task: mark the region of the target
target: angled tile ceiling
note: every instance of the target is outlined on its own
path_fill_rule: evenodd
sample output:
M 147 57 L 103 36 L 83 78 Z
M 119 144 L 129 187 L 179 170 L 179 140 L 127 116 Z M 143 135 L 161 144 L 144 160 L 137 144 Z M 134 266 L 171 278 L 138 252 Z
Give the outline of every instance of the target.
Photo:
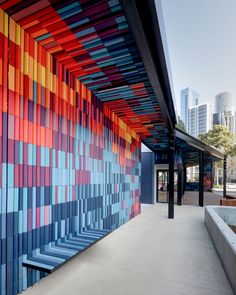
M 51 0 L 31 1 L 14 0 L 10 1 L 0 1 L 0 7 L 17 22 L 54 57 L 62 63 L 68 71 L 81 81 L 85 85 L 105 104 L 109 107 L 142 137 L 143 141 L 154 150 L 168 147 L 168 132 L 167 123 L 162 114 L 158 100 L 155 95 L 140 55 L 128 26 L 123 10 L 118 0 L 108 0 L 94 1 L 83 0 L 77 1 L 71 0 L 65 1 Z
M 176 147 L 180 150 L 181 150 L 183 157 L 183 162 L 186 167 L 189 167 L 199 165 L 199 149 L 193 147 L 186 142 L 181 139 L 177 137 L 176 140 Z

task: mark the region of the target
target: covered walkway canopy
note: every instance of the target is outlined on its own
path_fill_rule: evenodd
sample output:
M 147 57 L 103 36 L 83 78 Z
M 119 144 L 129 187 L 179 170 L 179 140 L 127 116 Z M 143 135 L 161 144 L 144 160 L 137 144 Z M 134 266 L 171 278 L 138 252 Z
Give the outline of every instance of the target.
M 143 203 L 153 203 L 158 196 L 156 184 L 157 177 L 155 174 L 155 169 L 160 170 L 168 170 L 168 199 L 169 209 L 168 214 L 169 218 L 174 218 L 174 172 L 176 171 L 178 175 L 177 192 L 177 204 L 182 205 L 182 198 L 186 189 L 187 183 L 187 173 L 186 171 L 188 167 L 199 166 L 199 183 L 193 183 L 191 189 L 199 189 L 199 206 L 204 206 L 204 191 L 208 191 L 212 190 L 213 184 L 213 162 L 218 161 L 224 161 L 224 175 L 226 175 L 225 171 L 226 167 L 226 160 L 224 155 L 218 150 L 206 144 L 177 128 L 175 128 L 173 135 L 169 139 L 169 148 L 167 149 L 152 150 L 152 152 L 145 156 L 145 151 L 142 155 L 142 163 L 145 167 L 142 171 L 142 185 L 143 191 L 141 195 Z M 145 178 L 152 179 L 153 183 L 151 186 L 149 181 L 146 185 L 147 179 Z M 226 193 L 225 186 L 226 177 L 224 177 L 224 194 Z M 147 170 L 149 170 L 150 174 L 147 174 Z M 154 164 L 156 168 L 153 169 Z M 152 187 L 156 187 L 153 190 Z M 155 197 L 155 192 L 157 193 Z
M 177 128 L 175 128 L 176 142 L 176 148 L 180 149 L 182 154 L 183 154 L 183 164 L 187 167 L 195 166 L 199 164 L 199 151 L 200 151 L 204 152 L 205 160 L 208 161 L 217 161 L 222 160 L 224 159 L 224 155 L 218 150 L 213 147 L 210 146 L 195 138 L 183 131 Z
M 169 168 L 169 217 L 174 218 L 174 166 L 177 158 L 181 172 L 186 166 L 192 165 L 199 154 L 202 169 L 206 156 L 213 161 L 223 157 L 219 153 L 175 129 L 176 119 L 167 49 L 160 0 L 10 0 L 0 0 L 0 174 L 0 195 L 1 199 L 0 214 L 0 238 L 1 292 L 8 295 L 20 293 L 45 275 L 45 271 L 39 272 L 35 267 L 52 270 L 80 251 L 140 213 L 140 183 L 141 161 L 140 156 L 141 140 L 157 155 L 166 152 Z M 88 240 L 82 248 L 81 239 Z M 74 250 L 68 256 L 67 248 Z
M 186 133 L 175 127 L 176 148 L 180 153 L 182 160 L 181 164 L 178 171 L 178 203 L 180 206 L 181 202 L 182 196 L 184 192 L 184 188 L 186 184 L 186 168 L 189 167 L 199 165 L 199 205 L 202 206 L 204 205 L 204 189 L 212 189 L 213 182 L 212 173 L 212 166 L 213 162 L 223 160 L 225 164 L 225 158 L 223 154 L 218 150 L 206 144 Z M 169 206 L 172 208 L 173 201 L 171 198 Z M 225 176 L 225 183 L 226 179 Z M 183 186 L 183 188 L 180 187 Z
M 16 0 L 12 1 L 1 1 L 0 7 L 40 44 L 49 52 L 51 56 L 67 69 L 66 82 L 70 81 L 71 76 L 75 77 L 84 85 L 105 105 L 116 114 L 136 132 L 148 146 L 155 150 L 161 147 L 168 147 L 168 142 L 169 131 L 173 132 L 176 121 L 162 42 L 155 1 L 109 0 L 94 1 L 80 0 L 60 1 L 56 0 L 46 1 L 29 1 Z M 29 51 L 29 55 L 35 56 L 29 40 L 25 40 L 25 45 Z M 54 73 L 61 75 L 60 68 L 54 68 Z M 42 60 L 47 68 L 47 59 Z
M 60 63 L 51 70 L 67 84 L 73 83 L 72 77 L 77 79 L 91 91 L 93 97 L 98 98 L 100 102 L 111 110 L 139 135 L 141 139 L 153 152 L 158 153 L 168 149 L 169 156 L 168 161 L 170 165 L 170 196 L 173 195 L 173 168 L 175 148 L 183 155 L 183 165 L 187 167 L 198 163 L 204 160 L 199 153 L 204 153 L 205 160 L 213 161 L 222 159 L 223 155 L 218 151 L 206 145 L 194 138 L 175 128 L 176 120 L 174 103 L 171 89 L 172 84 L 163 22 L 160 1 L 109 0 L 93 1 L 82 0 L 78 1 L 73 0 L 67 1 L 52 0 L 48 1 L 40 0 L 29 1 L 16 0 L 12 1 L 1 1 L 0 7 L 48 52 L 53 60 L 57 60 Z M 47 74 L 48 60 L 45 56 L 40 56 L 40 61 L 44 66 L 41 79 L 44 84 L 50 84 L 52 77 Z M 40 54 L 34 50 L 30 39 L 25 39 L 24 44 L 29 56 L 33 58 Z M 28 69 L 37 80 L 37 75 L 34 71 L 34 64 L 26 60 Z M 170 197 L 169 217 L 173 218 L 173 198 Z M 17 32 L 10 32 L 15 42 L 19 42 Z M 66 87 L 58 90 L 62 96 L 66 96 Z M 81 110 L 86 113 L 86 104 L 85 100 Z M 62 78 L 62 65 L 67 71 Z M 14 64 L 14 56 L 10 56 L 10 63 Z M 53 105 L 53 94 L 48 98 Z M 41 92 L 41 96 L 47 95 Z M 109 127 L 110 122 L 106 122 Z

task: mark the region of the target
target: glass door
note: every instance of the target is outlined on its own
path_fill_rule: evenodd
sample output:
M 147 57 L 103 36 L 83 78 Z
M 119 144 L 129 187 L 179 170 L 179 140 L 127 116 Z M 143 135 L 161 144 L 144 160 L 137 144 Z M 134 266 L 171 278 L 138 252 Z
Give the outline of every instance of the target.
M 168 180 L 169 174 L 168 170 L 157 170 L 156 173 L 157 173 L 156 178 L 157 176 L 157 182 L 156 187 L 157 185 L 156 194 L 156 202 L 167 203 L 168 201 Z M 174 194 L 175 200 L 175 204 L 177 201 L 177 172 L 175 172 L 174 177 L 174 188 L 175 192 Z
M 168 171 L 157 171 L 157 202 L 164 202 L 164 203 L 168 202 Z

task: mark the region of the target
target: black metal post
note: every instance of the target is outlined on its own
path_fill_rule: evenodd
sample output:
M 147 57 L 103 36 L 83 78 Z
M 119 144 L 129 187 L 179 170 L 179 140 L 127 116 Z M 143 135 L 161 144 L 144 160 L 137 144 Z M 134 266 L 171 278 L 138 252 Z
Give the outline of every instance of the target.
M 182 185 L 183 185 L 182 176 L 182 168 L 179 164 L 178 169 L 178 186 L 177 201 L 177 205 L 180 206 L 182 205 L 182 194 L 183 190 Z
M 199 153 L 199 206 L 203 207 L 204 205 L 204 181 L 203 176 L 204 170 L 203 172 L 204 164 L 204 152 L 200 150 Z
M 174 217 L 174 174 L 175 156 L 175 134 L 173 133 L 170 134 L 169 143 L 169 169 L 168 188 L 169 193 L 168 208 L 168 218 L 173 219 Z
M 225 154 L 223 162 L 223 197 L 226 198 L 226 192 L 227 194 L 226 189 L 227 173 L 227 158 Z
M 156 170 L 156 202 L 159 202 L 159 172 L 160 171 Z
M 183 166 L 182 173 L 182 198 L 185 192 L 184 187 L 185 183 L 184 179 L 185 175 L 184 168 Z
M 188 167 L 184 166 L 183 171 L 183 195 L 185 193 L 186 189 L 187 175 L 187 168 Z
M 214 181 L 214 177 L 213 179 L 214 171 L 213 163 L 211 160 L 211 190 L 212 192 Z

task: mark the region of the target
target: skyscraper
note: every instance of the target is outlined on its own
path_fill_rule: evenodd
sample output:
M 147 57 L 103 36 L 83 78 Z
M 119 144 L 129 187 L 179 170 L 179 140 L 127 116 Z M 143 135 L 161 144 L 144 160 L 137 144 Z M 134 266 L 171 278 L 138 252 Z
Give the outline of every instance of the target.
M 225 124 L 229 131 L 232 132 L 236 137 L 236 112 L 234 107 L 231 108 L 231 109 L 224 112 L 225 114 Z
M 181 101 L 181 118 L 185 125 L 187 132 L 188 130 L 188 109 L 198 104 L 199 96 L 199 94 L 191 88 L 188 87 L 180 91 Z
M 207 133 L 213 127 L 212 120 L 213 112 L 213 108 L 212 104 L 206 103 L 198 106 L 198 135 Z
M 227 127 L 229 131 L 231 131 L 236 137 L 236 108 L 235 104 L 236 104 L 233 98 L 232 93 L 228 92 L 222 92 L 218 94 L 217 94 L 215 98 L 216 107 L 215 109 L 215 113 L 213 116 L 213 124 L 216 125 L 222 125 Z
M 197 138 L 198 136 L 198 107 L 196 106 L 192 106 L 194 107 L 190 107 L 188 111 L 188 131 L 190 135 Z
M 232 93 L 228 92 L 220 92 L 220 93 L 216 95 L 215 100 L 215 113 L 220 113 L 231 109 L 235 104 L 235 101 L 234 103 Z
M 214 113 L 213 116 L 213 125 L 221 125 L 225 126 L 226 125 L 225 120 L 225 116 L 224 112 L 219 112 L 221 113 Z
M 189 108 L 188 117 L 188 126 L 189 134 L 197 138 L 201 134 L 207 133 L 212 127 L 212 112 L 213 106 L 208 103 L 207 103 L 195 106 Z

